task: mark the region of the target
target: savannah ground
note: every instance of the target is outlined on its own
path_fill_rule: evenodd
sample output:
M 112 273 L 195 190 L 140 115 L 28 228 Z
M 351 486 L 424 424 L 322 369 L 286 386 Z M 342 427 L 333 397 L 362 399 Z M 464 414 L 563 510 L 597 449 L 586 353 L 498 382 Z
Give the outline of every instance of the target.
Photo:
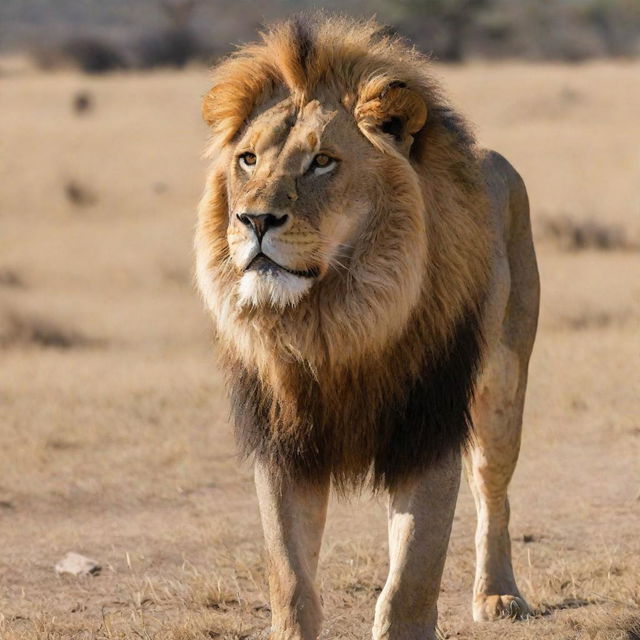
M 250 468 L 236 458 L 220 374 L 214 362 L 211 331 L 192 282 L 192 231 L 206 164 L 200 158 L 207 132 L 199 117 L 199 101 L 208 83 L 203 69 L 91 78 L 68 72 L 45 75 L 8 66 L 0 77 L 0 636 L 7 640 L 260 638 L 268 627 L 269 614 L 261 534 Z M 539 334 L 532 358 L 521 458 L 511 488 L 513 558 L 520 586 L 535 611 L 531 620 L 474 625 L 470 615 L 475 515 L 468 487 L 462 485 L 440 600 L 440 627 L 447 638 L 637 639 L 640 602 L 640 217 L 640 64 L 597 63 L 583 66 L 485 65 L 435 68 L 453 99 L 475 124 L 480 141 L 506 154 L 522 174 L 529 188 L 543 290 Z M 348 502 L 332 502 L 319 573 L 326 611 L 325 638 L 367 638 L 387 566 L 384 501 L 365 494 Z M 71 550 L 96 558 L 104 567 L 99 577 L 56 577 L 53 564 Z M 88 92 L 94 108 L 77 115 L 71 105 L 78 92 Z

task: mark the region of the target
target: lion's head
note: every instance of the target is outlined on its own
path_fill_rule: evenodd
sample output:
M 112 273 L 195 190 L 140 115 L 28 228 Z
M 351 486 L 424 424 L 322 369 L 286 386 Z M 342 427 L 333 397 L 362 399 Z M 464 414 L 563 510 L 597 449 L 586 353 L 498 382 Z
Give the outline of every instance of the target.
M 393 136 L 397 154 L 408 151 L 408 138 L 423 126 L 426 114 L 426 105 L 420 97 L 407 88 L 389 83 L 379 92 L 384 94 L 384 105 L 376 104 L 380 121 L 376 128 L 371 121 L 372 104 L 356 104 L 355 117 L 344 106 L 345 98 L 322 89 L 313 96 L 292 96 L 286 91 L 277 91 L 266 104 L 254 109 L 252 116 L 231 146 L 227 180 L 229 218 L 227 232 L 230 255 L 238 276 L 238 304 L 255 307 L 272 306 L 278 311 L 298 304 L 305 294 L 331 270 L 342 269 L 366 239 L 366 227 L 372 214 L 372 196 L 389 178 L 386 174 L 392 164 L 363 135 L 360 127 L 369 127 L 368 135 Z M 389 217 L 388 224 L 398 224 L 415 238 L 406 237 L 406 249 L 420 251 L 415 241 L 421 234 L 420 192 L 416 185 L 406 185 L 413 192 L 402 213 L 402 222 Z M 208 113 L 215 123 L 215 114 Z M 395 170 L 402 175 L 402 166 Z
M 210 155 L 213 163 L 200 209 L 196 242 L 199 286 L 213 315 L 226 359 L 257 382 L 270 399 L 260 420 L 295 425 L 300 386 L 317 385 L 324 404 L 340 402 L 338 386 L 348 379 L 354 393 L 359 379 L 368 380 L 366 392 L 371 417 L 403 385 L 410 385 L 449 353 L 459 359 L 454 343 L 470 323 L 476 327 L 487 276 L 486 208 L 471 136 L 463 122 L 441 97 L 425 59 L 399 39 L 388 34 L 373 22 L 356 23 L 343 18 L 290 20 L 266 31 L 260 43 L 244 46 L 214 69 L 213 86 L 203 101 L 203 114 L 211 129 Z M 465 347 L 478 356 L 478 336 Z M 400 373 L 388 364 L 392 359 L 403 359 Z M 470 385 L 464 382 L 462 394 L 468 396 Z

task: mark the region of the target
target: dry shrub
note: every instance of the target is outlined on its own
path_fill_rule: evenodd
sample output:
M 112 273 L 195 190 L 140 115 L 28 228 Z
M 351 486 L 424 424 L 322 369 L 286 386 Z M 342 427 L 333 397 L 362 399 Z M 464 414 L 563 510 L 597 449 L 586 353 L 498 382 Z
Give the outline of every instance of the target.
M 74 113 L 78 115 L 83 115 L 92 111 L 94 107 L 94 96 L 88 91 L 79 91 L 73 96 L 72 103 L 72 108 Z
M 50 70 L 69 66 L 90 74 L 100 74 L 128 67 L 126 58 L 120 50 L 118 46 L 102 38 L 90 36 L 84 36 L 63 41 L 44 44 L 40 44 L 33 48 L 30 53 L 37 67 L 44 70 Z
M 204 44 L 192 27 L 194 9 L 199 5 L 199 0 L 165 0 L 157 2 L 156 8 L 164 17 L 168 24 L 163 28 L 154 27 L 140 35 L 131 31 L 118 40 L 85 33 L 80 36 L 68 36 L 38 44 L 31 52 L 37 66 L 46 70 L 70 66 L 86 73 L 95 74 L 104 73 L 122 69 L 149 69 L 159 67 L 181 68 L 193 60 L 211 62 L 211 47 Z
M 158 5 L 169 25 L 168 27 L 142 37 L 134 48 L 136 52 L 136 65 L 144 69 L 159 67 L 168 67 L 181 68 L 191 61 L 212 62 L 212 50 L 202 42 L 195 32 L 192 27 L 194 20 L 194 10 L 201 4 L 200 0 L 162 0 Z
M 17 288 L 21 288 L 25 286 L 25 282 L 21 276 L 18 272 L 10 268 L 0 268 L 0 286 L 6 287 Z
M 129 69 L 181 68 L 193 61 L 209 64 L 213 63 L 213 49 L 202 42 L 190 28 L 169 28 L 133 38 L 120 45 L 99 38 L 87 37 L 37 46 L 30 53 L 37 67 L 43 70 L 52 70 L 70 67 L 89 74 L 100 74 Z
M 68 180 L 64 186 L 64 191 L 68 201 L 75 206 L 80 207 L 87 207 L 97 203 L 97 195 L 88 187 L 75 180 Z
M 602 329 L 610 327 L 622 327 L 628 322 L 633 319 L 633 314 L 627 309 L 614 312 L 603 310 L 586 309 L 576 314 L 563 317 L 562 324 L 571 330 L 579 330 Z
M 85 37 L 70 40 L 63 46 L 63 53 L 76 64 L 77 67 L 86 73 L 92 73 L 94 74 L 103 73 L 126 67 L 125 59 L 116 46 L 107 41 L 94 38 Z
M 32 345 L 42 347 L 49 347 L 61 349 L 67 349 L 86 346 L 96 343 L 74 328 L 62 326 L 54 321 L 37 316 L 11 310 L 0 316 L 0 347 L 23 346 Z
M 569 216 L 547 217 L 538 224 L 538 234 L 541 240 L 551 240 L 563 250 L 570 251 L 577 251 L 591 249 L 604 251 L 621 250 L 629 250 L 635 248 L 633 243 L 629 240 L 625 231 L 622 227 L 603 223 L 593 219 L 576 220 Z
M 189 28 L 171 28 L 164 31 L 145 36 L 136 44 L 136 66 L 145 69 L 160 67 L 182 68 L 191 61 L 213 62 L 211 50 L 203 45 Z

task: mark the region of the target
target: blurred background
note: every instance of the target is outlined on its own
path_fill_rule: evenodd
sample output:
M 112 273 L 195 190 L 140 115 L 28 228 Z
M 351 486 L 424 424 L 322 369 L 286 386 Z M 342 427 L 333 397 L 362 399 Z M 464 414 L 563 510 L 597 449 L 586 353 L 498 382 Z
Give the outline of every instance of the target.
M 315 6 L 306 1 L 128 0 L 0 0 L 0 639 L 5 640 L 184 640 L 265 638 L 269 614 L 261 536 L 250 466 L 237 460 L 209 323 L 194 286 L 192 242 L 196 206 L 204 185 L 206 130 L 199 107 L 209 83 L 208 66 L 241 42 L 255 38 L 260 23 Z M 472 498 L 463 482 L 439 606 L 443 637 L 568 640 L 636 640 L 640 635 L 640 277 L 640 0 L 365 0 L 321 4 L 360 17 L 376 16 L 432 54 L 432 70 L 454 105 L 470 119 L 480 144 L 499 150 L 516 166 L 528 187 L 542 283 L 539 333 L 531 363 L 521 459 L 511 487 L 513 558 L 520 585 L 535 613 L 523 624 L 473 625 L 470 615 L 475 517 Z M 385 501 L 365 494 L 348 502 L 333 501 L 321 563 L 327 638 L 366 638 L 387 567 Z M 70 551 L 82 553 L 102 568 L 86 576 L 55 573 L 54 565 Z
M 123 0 L 58 0 L 54 3 L 43 0 L 4 0 L 0 9 L 0 47 L 4 50 L 27 48 L 42 68 L 53 68 L 67 64 L 89 71 L 97 72 L 120 68 L 146 69 L 158 66 L 182 67 L 191 60 L 208 61 L 228 52 L 230 45 L 252 38 L 260 24 L 294 12 L 317 7 L 318 3 L 307 0 L 241 0 L 231 3 L 220 0 L 139 0 L 134 3 Z M 356 16 L 376 14 L 379 20 L 411 38 L 421 49 L 432 52 L 438 60 L 456 62 L 477 57 L 490 59 L 515 58 L 542 61 L 579 61 L 601 57 L 634 57 L 640 53 L 640 7 L 636 0 L 423 0 L 345 0 L 320 3 L 329 11 L 337 10 Z

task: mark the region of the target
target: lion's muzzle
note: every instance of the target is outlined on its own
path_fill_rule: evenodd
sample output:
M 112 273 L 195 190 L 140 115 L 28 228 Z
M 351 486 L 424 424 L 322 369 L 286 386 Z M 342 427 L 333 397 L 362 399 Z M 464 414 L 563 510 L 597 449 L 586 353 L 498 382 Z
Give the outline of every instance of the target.
M 245 226 L 251 228 L 255 234 L 259 243 L 270 228 L 276 228 L 285 224 L 288 218 L 287 213 L 280 216 L 269 213 L 260 214 L 246 213 L 241 213 L 236 216 L 239 221 Z

